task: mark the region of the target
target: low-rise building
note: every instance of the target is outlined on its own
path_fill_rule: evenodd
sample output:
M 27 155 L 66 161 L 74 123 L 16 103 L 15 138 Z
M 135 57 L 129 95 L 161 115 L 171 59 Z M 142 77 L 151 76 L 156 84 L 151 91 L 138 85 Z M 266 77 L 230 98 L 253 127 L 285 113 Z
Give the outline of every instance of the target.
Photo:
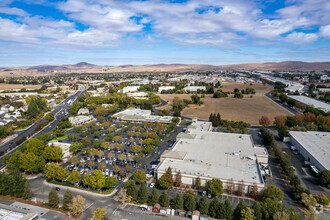
M 321 132 L 309 131 L 305 132 L 293 131 L 289 131 L 290 135 L 291 143 L 299 152 L 305 159 L 315 166 L 320 170 L 330 170 L 330 132 Z
M 144 92 L 135 92 L 133 93 L 129 93 L 125 94 L 129 97 L 132 97 L 136 99 L 147 99 L 148 93 Z
M 125 87 L 120 90 L 119 91 L 119 92 L 126 93 L 130 92 L 134 92 L 139 91 L 137 90 L 141 87 L 139 86 L 129 86 Z
M 171 90 L 175 89 L 175 86 L 161 86 L 160 88 L 159 86 L 158 92 L 161 93 L 163 91 Z
M 173 118 L 175 118 L 176 117 L 169 116 L 165 116 L 151 115 L 151 111 L 149 110 L 142 110 L 138 108 L 129 108 L 125 110 L 117 113 L 112 116 L 118 120 L 122 120 L 127 121 L 127 120 L 137 122 L 146 122 L 144 121 L 150 122 L 169 123 L 171 123 Z
M 89 111 L 88 108 L 80 108 L 77 114 L 80 115 L 89 115 Z
M 289 97 L 304 104 L 308 106 L 312 106 L 318 109 L 322 110 L 326 113 L 330 111 L 330 104 L 311 98 L 304 96 L 289 95 L 288 97 Z
M 200 90 L 201 92 L 202 90 L 206 91 L 206 87 L 204 86 L 187 86 L 189 87 L 185 87 L 184 90 L 187 92 L 188 91 L 192 92 L 196 92 Z
M 205 186 L 206 182 L 213 179 L 220 179 L 223 183 L 224 189 L 227 189 L 228 185 L 233 185 L 236 191 L 240 185 L 244 185 L 245 192 L 251 192 L 253 185 L 257 185 L 259 191 L 264 189 L 265 185 L 261 171 L 261 165 L 268 165 L 268 154 L 266 149 L 262 147 L 256 147 L 250 135 L 226 133 L 215 132 L 211 132 L 212 127 L 206 122 L 194 122 L 185 133 L 181 133 L 177 136 L 176 141 L 171 150 L 166 150 L 161 156 L 160 163 L 156 169 L 157 178 L 160 178 L 166 171 L 171 166 L 174 177 L 180 170 L 182 177 L 182 183 L 185 185 L 195 185 L 197 177 L 200 177 L 202 186 Z
M 78 115 L 80 116 L 70 117 L 69 116 L 69 121 L 73 126 L 77 126 L 81 125 L 86 124 L 94 120 L 95 120 L 93 116 L 89 115 Z
M 13 207 L 8 205 L 2 204 L 0 204 L 0 219 L 9 220 L 33 220 L 38 218 L 38 213 L 36 213 L 26 210 Z

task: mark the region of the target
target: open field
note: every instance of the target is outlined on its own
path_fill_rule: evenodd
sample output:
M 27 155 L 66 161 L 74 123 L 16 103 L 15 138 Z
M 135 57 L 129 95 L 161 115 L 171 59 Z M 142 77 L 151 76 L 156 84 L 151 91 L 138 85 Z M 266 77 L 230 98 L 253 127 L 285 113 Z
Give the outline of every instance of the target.
M 264 115 L 268 116 L 272 121 L 276 115 L 292 115 L 292 114 L 265 96 L 261 95 L 256 95 L 251 98 L 247 96 L 242 99 L 237 99 L 232 97 L 216 99 L 212 98 L 212 95 L 205 95 L 207 96 L 201 100 L 205 103 L 200 106 L 195 105 L 191 105 L 185 108 L 182 112 L 182 116 L 193 117 L 198 117 L 199 119 L 208 120 L 210 113 L 220 113 L 223 120 L 243 121 L 251 124 L 252 125 L 259 125 L 259 119 Z M 172 101 L 176 95 L 181 99 L 190 99 L 191 95 L 185 94 L 163 94 L 159 96 L 165 100 Z M 171 104 L 162 107 L 159 109 L 171 109 Z
M 22 88 L 29 89 L 37 89 L 41 88 L 41 85 L 31 85 L 15 84 L 5 84 L 1 83 L 0 86 L 0 90 L 18 89 L 24 89 Z
M 226 92 L 233 92 L 235 88 L 238 88 L 240 90 L 245 89 L 248 87 L 252 87 L 256 89 L 256 93 L 266 93 L 272 90 L 272 88 L 270 85 L 264 84 L 266 85 L 259 83 L 247 83 L 229 82 L 222 82 L 221 85 L 222 86 L 221 89 Z

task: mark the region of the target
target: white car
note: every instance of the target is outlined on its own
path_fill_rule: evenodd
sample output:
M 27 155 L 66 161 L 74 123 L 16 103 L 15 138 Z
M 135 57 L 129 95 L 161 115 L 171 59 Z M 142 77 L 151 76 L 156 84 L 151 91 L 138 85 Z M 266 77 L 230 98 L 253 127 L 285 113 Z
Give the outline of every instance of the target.
M 150 174 L 146 174 L 146 177 L 149 178 L 153 177 L 154 176 Z
M 150 188 L 153 188 L 155 185 L 155 183 L 151 183 L 150 186 Z
M 107 160 L 105 160 L 105 163 L 108 164 L 110 162 Z

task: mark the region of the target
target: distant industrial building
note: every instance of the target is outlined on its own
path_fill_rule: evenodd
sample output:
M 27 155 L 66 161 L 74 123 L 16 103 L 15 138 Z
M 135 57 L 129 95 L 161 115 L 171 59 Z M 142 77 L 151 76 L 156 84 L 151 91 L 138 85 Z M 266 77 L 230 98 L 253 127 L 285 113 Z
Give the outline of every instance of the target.
M 80 108 L 77 114 L 80 115 L 89 115 L 89 111 L 88 108 Z
M 327 103 L 319 101 L 315 99 L 304 96 L 301 96 L 289 95 L 290 98 L 295 99 L 295 100 L 300 102 L 308 106 L 312 106 L 311 105 L 318 109 L 322 110 L 326 113 L 330 111 L 330 105 Z
M 77 126 L 81 125 L 86 124 L 94 120 L 94 117 L 90 115 L 78 115 L 80 116 L 70 117 L 69 116 L 69 121 L 73 126 Z
M 158 92 L 162 93 L 160 92 L 164 91 L 171 90 L 175 89 L 175 86 L 161 86 L 160 88 L 159 86 Z
M 156 169 L 157 178 L 160 178 L 166 171 L 171 166 L 174 177 L 180 170 L 182 177 L 182 183 L 185 185 L 195 185 L 197 177 L 201 179 L 202 186 L 205 186 L 206 182 L 213 179 L 221 179 L 225 190 L 229 184 L 234 184 L 234 189 L 238 190 L 240 184 L 244 184 L 244 188 L 245 192 L 250 192 L 255 183 L 260 191 L 265 187 L 263 179 L 261 165 L 267 166 L 268 162 L 268 154 L 266 149 L 262 147 L 256 147 L 250 135 L 226 133 L 214 132 L 211 131 L 212 127 L 210 122 L 193 122 L 186 132 L 178 135 L 175 143 L 171 150 L 166 150 L 161 156 L 160 163 Z
M 185 87 L 184 89 L 187 93 L 187 91 L 196 92 L 199 90 L 203 90 L 206 91 L 206 87 L 204 86 L 187 86 L 189 87 Z
M 144 92 L 135 92 L 133 93 L 128 93 L 126 94 L 129 98 L 130 97 L 137 99 L 148 99 L 148 93 Z
M 137 90 L 141 87 L 139 86 L 128 86 L 126 87 L 125 87 L 118 91 L 119 92 L 126 93 L 130 92 L 134 92 L 139 91 Z
M 171 123 L 173 118 L 175 118 L 176 117 L 169 116 L 165 116 L 151 115 L 151 111 L 149 110 L 142 110 L 138 108 L 129 108 L 125 110 L 117 113 L 112 116 L 118 120 L 122 120 L 127 121 L 127 120 L 135 122 L 146 122 L 144 121 L 150 122 L 169 123 Z
M 320 132 L 310 131 L 304 132 L 294 131 L 290 131 L 291 141 L 292 145 L 294 145 L 302 156 L 313 165 L 317 167 L 320 170 L 330 170 L 330 132 Z

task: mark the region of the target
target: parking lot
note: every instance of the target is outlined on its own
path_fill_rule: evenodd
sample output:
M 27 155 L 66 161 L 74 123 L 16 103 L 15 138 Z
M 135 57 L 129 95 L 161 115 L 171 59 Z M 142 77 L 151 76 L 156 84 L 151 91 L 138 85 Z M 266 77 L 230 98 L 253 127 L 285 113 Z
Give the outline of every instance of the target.
M 141 169 L 147 173 L 147 177 L 151 178 L 154 174 L 154 169 L 159 162 L 159 158 L 162 152 L 174 144 L 176 135 L 186 126 L 187 122 L 183 123 L 170 132 L 168 124 L 154 123 L 147 122 L 139 123 L 133 123 L 113 120 L 111 123 L 103 123 L 99 122 L 86 126 L 82 126 L 78 129 L 73 129 L 68 132 L 75 136 L 70 139 L 64 139 L 63 142 L 82 142 L 86 147 L 82 152 L 73 157 L 73 159 L 63 165 L 69 171 L 77 170 L 80 174 L 82 179 L 85 174 L 92 174 L 96 169 L 100 169 L 105 177 L 110 176 L 117 176 L 119 182 L 126 177 L 128 173 L 132 173 L 137 168 Z M 83 186 L 82 181 L 78 185 Z

